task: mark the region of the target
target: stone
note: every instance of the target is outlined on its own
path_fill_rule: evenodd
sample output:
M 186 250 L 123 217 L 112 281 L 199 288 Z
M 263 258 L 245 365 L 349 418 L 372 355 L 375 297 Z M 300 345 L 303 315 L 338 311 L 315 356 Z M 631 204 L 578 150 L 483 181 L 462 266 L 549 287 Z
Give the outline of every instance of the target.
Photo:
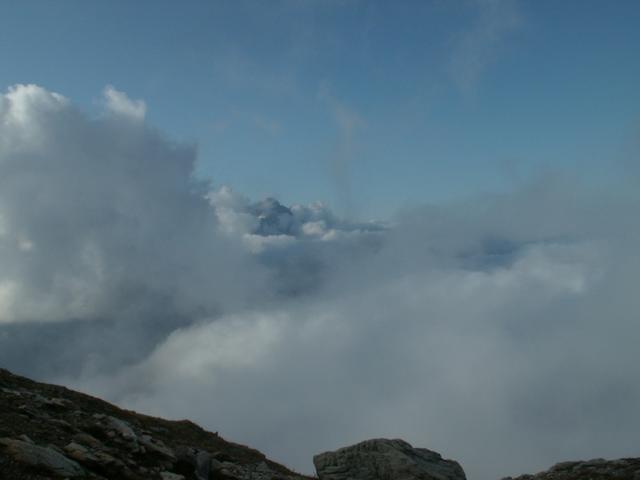
M 298 480 L 303 477 L 295 476 L 282 475 L 270 468 L 266 462 L 262 461 L 255 463 L 244 464 L 225 461 L 221 462 L 211 458 L 211 472 L 214 474 L 209 478 L 223 478 L 227 480 L 272 480 L 281 479 Z
M 0 391 L 7 394 L 17 396 L 22 396 L 22 394 L 20 391 L 12 389 L 2 387 L 1 389 L 0 387 Z
M 73 438 L 74 441 L 81 444 L 95 449 L 99 449 L 103 448 L 103 444 L 97 439 L 91 435 L 83 432 L 74 435 Z
M 18 440 L 19 439 L 27 443 L 34 444 L 36 443 L 29 437 L 25 434 L 22 434 L 18 436 Z
M 138 440 L 140 444 L 144 446 L 147 450 L 156 452 L 170 459 L 175 459 L 176 457 L 173 451 L 168 447 L 161 441 L 153 438 L 149 435 L 141 435 Z
M 61 398 L 45 398 L 42 403 L 46 406 L 52 408 L 59 408 L 64 409 L 69 408 L 73 405 L 72 404 L 71 402 L 65 399 Z
M 214 458 L 211 458 L 210 463 L 210 471 L 215 472 L 221 471 L 224 467 L 223 463 L 218 460 Z
M 164 472 L 160 472 L 160 477 L 161 475 L 162 480 L 185 480 L 185 476 L 166 471 L 162 471 Z
M 110 415 L 107 419 L 108 427 L 120 434 L 124 438 L 134 440 L 136 439 L 136 435 L 132 427 L 126 422 Z
M 57 476 L 64 477 L 76 477 L 83 476 L 85 473 L 82 467 L 77 463 L 51 448 L 43 447 L 30 443 L 19 440 L 8 438 L 0 438 L 0 443 L 11 457 L 17 461 L 35 467 L 42 468 Z
M 63 429 L 71 431 L 73 429 L 72 425 L 68 422 L 64 420 L 55 418 L 52 418 L 48 420 L 49 422 L 57 425 L 63 428 Z
M 188 466 L 197 480 L 208 480 L 210 475 L 212 458 L 210 453 L 193 447 L 185 446 L 181 446 L 177 448 L 176 453 L 177 458 L 180 463 Z
M 640 458 L 625 458 L 614 460 L 607 460 L 600 458 L 584 461 L 575 461 L 559 463 L 553 466 L 548 470 L 532 475 L 523 475 L 516 477 L 506 477 L 511 480 L 574 480 L 578 479 L 621 480 L 640 480 Z
M 314 456 L 313 460 L 319 480 L 467 480 L 462 468 L 456 461 L 443 459 L 439 453 L 422 448 L 414 448 L 408 443 L 402 440 L 372 439 L 331 452 L 327 452 Z
M 89 449 L 82 445 L 74 442 L 72 442 L 67 445 L 64 448 L 65 453 L 71 458 L 83 464 L 93 464 L 97 463 L 97 459 L 89 450 Z
M 94 452 L 98 464 L 108 467 L 112 467 L 116 469 L 124 469 L 125 465 L 123 461 L 105 452 L 101 451 Z

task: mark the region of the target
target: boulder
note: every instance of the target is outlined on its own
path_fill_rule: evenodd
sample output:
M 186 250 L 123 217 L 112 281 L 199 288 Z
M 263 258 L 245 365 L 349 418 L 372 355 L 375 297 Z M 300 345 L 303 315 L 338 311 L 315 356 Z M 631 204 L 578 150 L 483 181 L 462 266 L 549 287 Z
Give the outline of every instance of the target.
M 160 472 L 160 476 L 162 480 L 185 480 L 185 476 L 166 471 Z
M 399 439 L 372 439 L 331 452 L 327 452 L 314 456 L 313 460 L 319 480 L 466 480 L 465 474 L 462 468 L 456 461 L 443 459 L 440 454 L 423 448 L 414 448 L 408 443 Z
M 581 479 L 614 480 L 640 480 L 640 458 L 623 458 L 615 460 L 607 460 L 599 458 L 586 461 L 575 461 L 558 463 L 546 471 L 531 475 L 524 475 L 517 477 L 506 477 L 502 480 L 577 480 Z
M 74 442 L 70 442 L 69 444 L 64 447 L 65 453 L 71 458 L 83 464 L 88 464 L 97 463 L 97 459 L 89 450 L 89 449 L 82 445 Z
M 40 446 L 20 440 L 8 438 L 0 438 L 0 444 L 14 460 L 35 467 L 44 469 L 57 476 L 64 477 L 74 477 L 83 476 L 85 472 L 79 464 L 63 455 L 52 448 Z
M 145 447 L 150 451 L 152 451 L 172 460 L 176 459 L 174 452 L 161 441 L 153 438 L 149 435 L 144 434 L 139 437 L 139 443 Z
M 138 439 L 131 425 L 124 421 L 118 418 L 111 416 L 107 417 L 107 427 L 115 431 L 119 434 L 124 438 L 133 441 Z
M 193 447 L 185 446 L 179 446 L 175 451 L 178 461 L 178 466 L 185 472 L 187 472 L 192 475 L 198 480 L 208 480 L 210 475 L 212 457 L 208 452 Z

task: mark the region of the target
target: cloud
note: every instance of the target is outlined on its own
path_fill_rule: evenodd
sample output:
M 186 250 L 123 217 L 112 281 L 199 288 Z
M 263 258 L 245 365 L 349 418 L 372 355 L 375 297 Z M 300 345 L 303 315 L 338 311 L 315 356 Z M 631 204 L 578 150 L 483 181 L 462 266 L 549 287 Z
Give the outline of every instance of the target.
M 561 459 L 631 456 L 640 426 L 637 348 L 639 299 L 637 294 L 639 225 L 637 191 L 587 186 L 570 175 L 547 176 L 514 186 L 512 191 L 405 210 L 384 223 L 351 222 L 337 217 L 325 204 L 286 205 L 273 198 L 256 201 L 227 187 L 214 188 L 193 176 L 194 148 L 173 142 L 139 120 L 113 114 L 91 117 L 79 111 L 64 97 L 36 86 L 16 86 L 0 97 L 0 364 L 20 372 L 73 386 L 147 413 L 179 418 L 187 416 L 233 440 L 252 445 L 295 468 L 310 472 L 312 454 L 374 436 L 400 437 L 460 460 L 470 477 L 484 479 L 540 470 Z
M 472 25 L 467 29 L 458 33 L 454 39 L 453 48 L 448 67 L 449 74 L 457 87 L 464 92 L 469 92 L 474 89 L 486 69 L 497 60 L 507 38 L 521 27 L 523 21 L 516 0 L 474 0 L 472 3 L 476 12 Z
M 252 444 L 295 467 L 309 472 L 311 454 L 374 436 L 399 436 L 461 460 L 469 475 L 480 479 L 541 469 L 565 458 L 631 455 L 640 419 L 634 414 L 640 391 L 634 379 L 640 373 L 634 361 L 634 312 L 638 305 L 628 284 L 638 264 L 619 270 L 625 260 L 612 260 L 615 244 L 581 239 L 520 245 L 506 260 L 494 261 L 476 237 L 443 259 L 444 245 L 428 249 L 429 238 L 411 235 L 423 218 L 413 218 L 413 224 L 396 226 L 396 236 L 375 253 L 353 262 L 346 255 L 330 267 L 335 271 L 315 294 L 266 309 L 207 321 L 177 331 L 139 366 L 114 379 L 88 379 L 91 390 L 113 396 L 127 406 L 179 418 L 187 407 L 196 420 L 238 440 Z M 470 264 L 468 256 L 490 257 Z M 513 218 L 504 218 L 505 227 Z
M 309 205 L 295 204 L 289 207 L 282 204 L 276 199 L 270 197 L 258 202 L 251 202 L 249 198 L 235 192 L 228 186 L 223 186 L 218 189 L 210 191 L 207 196 L 217 216 L 221 229 L 231 235 L 254 235 L 262 237 L 281 236 L 289 236 L 299 240 L 306 239 L 331 240 L 353 234 L 375 233 L 386 229 L 382 222 L 354 222 L 345 220 L 338 217 L 322 202 L 316 202 Z
M 377 248 L 387 227 L 383 222 L 352 222 L 337 217 L 325 204 L 318 202 L 308 205 L 295 204 L 288 207 L 271 197 L 258 202 L 251 202 L 249 198 L 236 193 L 227 185 L 209 193 L 208 197 L 217 216 L 220 227 L 230 238 L 239 239 L 248 250 L 256 255 L 261 264 L 267 266 L 271 273 L 271 289 L 279 294 L 296 295 L 312 291 L 324 281 L 327 268 L 331 268 L 335 258 L 348 253 L 355 257 Z
M 120 115 L 136 120 L 143 120 L 146 113 L 146 105 L 144 101 L 140 100 L 132 100 L 123 92 L 117 91 L 111 86 L 107 86 L 103 93 L 107 110 L 113 114 Z
M 311 472 L 311 454 L 374 436 L 404 437 L 415 444 L 433 448 L 461 461 L 470 476 L 483 479 L 539 470 L 564 459 L 631 455 L 640 419 L 634 412 L 640 396 L 635 340 L 638 330 L 634 316 L 640 305 L 632 285 L 640 266 L 635 253 L 640 225 L 632 220 L 638 201 L 636 195 L 602 193 L 571 178 L 544 177 L 505 194 L 480 196 L 457 204 L 417 208 L 401 213 L 377 238 L 375 249 L 360 240 L 347 247 L 339 242 L 319 242 L 331 251 L 317 256 L 313 244 L 291 235 L 275 265 L 281 266 L 298 249 L 321 264 L 322 276 L 302 295 L 291 295 L 270 306 L 202 322 L 177 330 L 143 362 L 113 378 L 87 379 L 86 388 L 116 398 L 122 405 L 180 418 L 187 404 L 194 419 L 233 438 L 255 446 L 301 470 Z M 285 208 L 271 199 L 261 211 L 284 213 Z M 314 267 L 286 273 L 301 278 L 316 271 Z M 262 238 L 283 238 L 278 228 Z
M 242 248 L 219 232 L 217 219 L 206 198 L 208 184 L 193 177 L 195 154 L 193 147 L 173 143 L 145 125 L 140 117 L 132 124 L 125 97 L 111 93 L 109 108 L 123 114 L 92 118 L 77 110 L 62 96 L 32 85 L 14 87 L 1 97 L 0 123 L 3 127 L 0 139 L 0 215 L 2 226 L 0 241 L 0 324 L 63 322 L 68 330 L 70 322 L 91 321 L 112 326 L 114 331 L 134 323 L 149 325 L 156 319 L 158 333 L 175 328 L 176 323 L 241 305 L 247 298 L 258 299 L 264 277 L 259 266 Z M 92 335 L 85 327 L 77 326 L 73 330 L 79 335 Z

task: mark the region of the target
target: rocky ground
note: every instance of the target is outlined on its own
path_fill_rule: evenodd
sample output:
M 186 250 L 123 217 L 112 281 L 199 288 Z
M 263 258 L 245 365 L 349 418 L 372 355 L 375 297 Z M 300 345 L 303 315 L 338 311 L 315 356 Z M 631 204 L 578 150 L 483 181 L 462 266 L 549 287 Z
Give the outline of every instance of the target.
M 0 478 L 14 480 L 41 480 L 53 478 L 81 478 L 139 480 L 153 479 L 172 480 L 250 480 L 305 480 L 305 478 L 268 459 L 258 451 L 226 441 L 214 433 L 208 432 L 189 421 L 169 421 L 123 410 L 101 400 L 57 386 L 38 383 L 0 369 Z
M 624 458 L 615 460 L 596 459 L 585 461 L 580 461 L 564 462 L 557 464 L 546 471 L 538 473 L 534 475 L 523 475 L 515 478 L 507 477 L 502 480 L 640 480 L 640 458 Z
M 189 421 L 170 421 L 123 410 L 99 399 L 60 387 L 36 382 L 0 369 L 0 480 L 39 480 L 63 478 L 145 480 L 311 480 L 267 459 L 263 454 L 253 449 L 226 441 L 215 433 L 208 432 Z M 374 439 L 335 451 L 316 455 L 313 460 L 320 480 L 465 480 L 464 470 L 456 461 L 444 459 L 436 452 L 421 448 L 415 448 L 402 440 Z M 502 480 L 640 480 L 640 457 L 615 460 L 597 460 L 561 463 L 544 472 Z

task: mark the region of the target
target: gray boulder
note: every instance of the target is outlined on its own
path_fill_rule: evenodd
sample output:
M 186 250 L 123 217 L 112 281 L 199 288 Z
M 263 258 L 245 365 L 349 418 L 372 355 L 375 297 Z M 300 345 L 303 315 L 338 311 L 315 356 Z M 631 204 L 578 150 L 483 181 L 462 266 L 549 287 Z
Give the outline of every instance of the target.
M 193 469 L 193 474 L 197 480 L 208 480 L 210 476 L 211 464 L 212 459 L 210 454 L 208 452 L 193 447 L 185 446 L 179 446 L 175 451 L 178 461 L 184 465 L 189 465 L 189 470 Z
M 17 461 L 31 466 L 45 469 L 55 476 L 66 477 L 72 477 L 83 476 L 85 472 L 79 464 L 63 455 L 52 448 L 40 446 L 20 440 L 8 438 L 0 438 L 0 444 L 8 454 Z
M 466 480 L 465 474 L 461 466 L 456 461 L 443 459 L 440 454 L 423 448 L 414 448 L 408 443 L 399 439 L 372 439 L 331 452 L 327 452 L 314 456 L 313 460 L 319 480 Z
M 523 475 L 515 478 L 507 477 L 502 480 L 576 480 L 580 479 L 617 480 L 640 480 L 640 458 L 623 458 L 615 460 L 607 460 L 599 458 L 586 461 L 574 461 L 558 463 L 546 471 L 531 475 Z

